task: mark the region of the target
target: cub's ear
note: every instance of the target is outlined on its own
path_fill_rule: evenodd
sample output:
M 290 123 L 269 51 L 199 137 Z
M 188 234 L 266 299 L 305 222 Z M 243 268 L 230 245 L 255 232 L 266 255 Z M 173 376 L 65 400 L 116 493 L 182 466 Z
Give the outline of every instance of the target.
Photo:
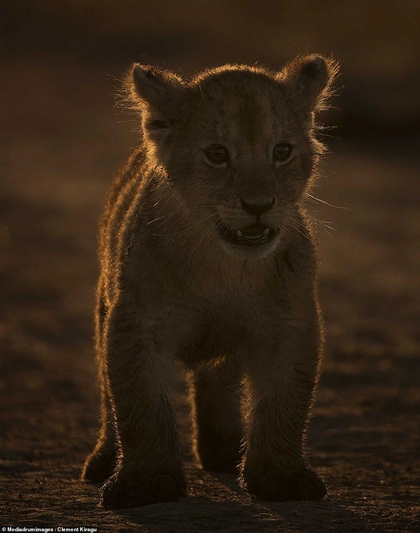
M 331 59 L 316 55 L 303 56 L 298 57 L 285 67 L 279 74 L 279 78 L 288 88 L 292 97 L 296 102 L 300 109 L 305 112 L 321 111 L 327 107 L 327 100 L 332 94 L 332 85 L 339 72 L 339 66 L 337 62 Z
M 180 77 L 170 72 L 155 67 L 133 64 L 126 80 L 126 88 L 133 107 L 141 112 L 143 129 L 148 138 L 156 143 L 168 142 L 175 122 L 180 117 L 188 98 L 188 90 Z

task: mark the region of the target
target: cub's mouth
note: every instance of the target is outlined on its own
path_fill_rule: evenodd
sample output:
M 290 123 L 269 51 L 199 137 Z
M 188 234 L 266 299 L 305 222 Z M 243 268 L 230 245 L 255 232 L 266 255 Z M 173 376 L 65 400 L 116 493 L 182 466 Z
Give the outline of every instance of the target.
M 270 243 L 278 235 L 278 229 L 270 228 L 259 222 L 250 225 L 242 229 L 232 230 L 221 222 L 218 226 L 219 233 L 222 239 L 230 243 L 238 246 L 255 247 L 261 246 Z

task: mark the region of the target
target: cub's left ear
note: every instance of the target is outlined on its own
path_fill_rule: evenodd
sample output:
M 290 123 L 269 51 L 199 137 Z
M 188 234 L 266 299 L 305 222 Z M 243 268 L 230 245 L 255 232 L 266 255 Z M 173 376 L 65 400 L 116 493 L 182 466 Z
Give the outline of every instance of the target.
M 335 60 L 317 55 L 310 55 L 298 57 L 284 68 L 279 74 L 279 80 L 286 84 L 290 92 L 292 98 L 296 100 L 299 108 L 306 112 L 310 111 L 321 111 L 327 107 L 327 101 L 332 93 L 332 85 L 339 72 L 339 65 Z

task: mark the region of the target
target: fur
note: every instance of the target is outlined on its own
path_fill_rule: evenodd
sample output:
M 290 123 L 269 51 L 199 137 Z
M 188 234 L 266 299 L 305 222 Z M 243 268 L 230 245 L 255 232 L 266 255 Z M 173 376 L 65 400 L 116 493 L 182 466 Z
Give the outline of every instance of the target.
M 186 481 L 181 460 L 179 439 L 170 399 L 176 359 L 190 368 L 195 434 L 195 451 L 204 469 L 234 472 L 239 465 L 239 482 L 250 493 L 269 500 L 319 500 L 327 493 L 324 484 L 305 459 L 304 437 L 322 352 L 323 334 L 316 287 L 317 265 L 313 234 L 302 204 L 316 176 L 316 165 L 323 148 L 315 135 L 314 113 L 325 108 L 338 67 L 335 62 L 317 55 L 298 58 L 279 72 L 233 64 L 204 72 L 187 82 L 170 72 L 134 64 L 125 82 L 130 105 L 140 112 L 141 143 L 113 185 L 101 223 L 99 251 L 101 265 L 96 314 L 96 349 L 102 387 L 102 429 L 96 447 L 85 463 L 82 479 L 104 482 L 101 502 L 107 508 L 133 507 L 161 501 L 174 501 L 186 495 Z M 269 243 L 247 247 L 228 240 L 226 234 L 237 235 L 256 224 L 276 229 Z M 274 160 L 274 147 L 281 142 L 293 147 L 287 162 Z M 228 151 L 228 161 L 213 161 L 207 150 L 215 145 Z

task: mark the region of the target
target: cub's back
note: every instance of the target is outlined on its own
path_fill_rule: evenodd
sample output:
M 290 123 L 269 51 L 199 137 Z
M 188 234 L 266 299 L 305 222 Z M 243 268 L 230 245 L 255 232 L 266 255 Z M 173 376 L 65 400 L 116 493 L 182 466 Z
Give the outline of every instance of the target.
M 145 151 L 142 145 L 133 152 L 124 166 L 113 181 L 100 222 L 99 233 L 99 257 L 102 262 L 108 246 L 115 250 L 110 240 L 115 244 L 117 237 L 117 233 L 123 222 L 125 212 L 127 211 L 135 193 L 136 185 L 141 179 L 141 168 L 145 161 Z

